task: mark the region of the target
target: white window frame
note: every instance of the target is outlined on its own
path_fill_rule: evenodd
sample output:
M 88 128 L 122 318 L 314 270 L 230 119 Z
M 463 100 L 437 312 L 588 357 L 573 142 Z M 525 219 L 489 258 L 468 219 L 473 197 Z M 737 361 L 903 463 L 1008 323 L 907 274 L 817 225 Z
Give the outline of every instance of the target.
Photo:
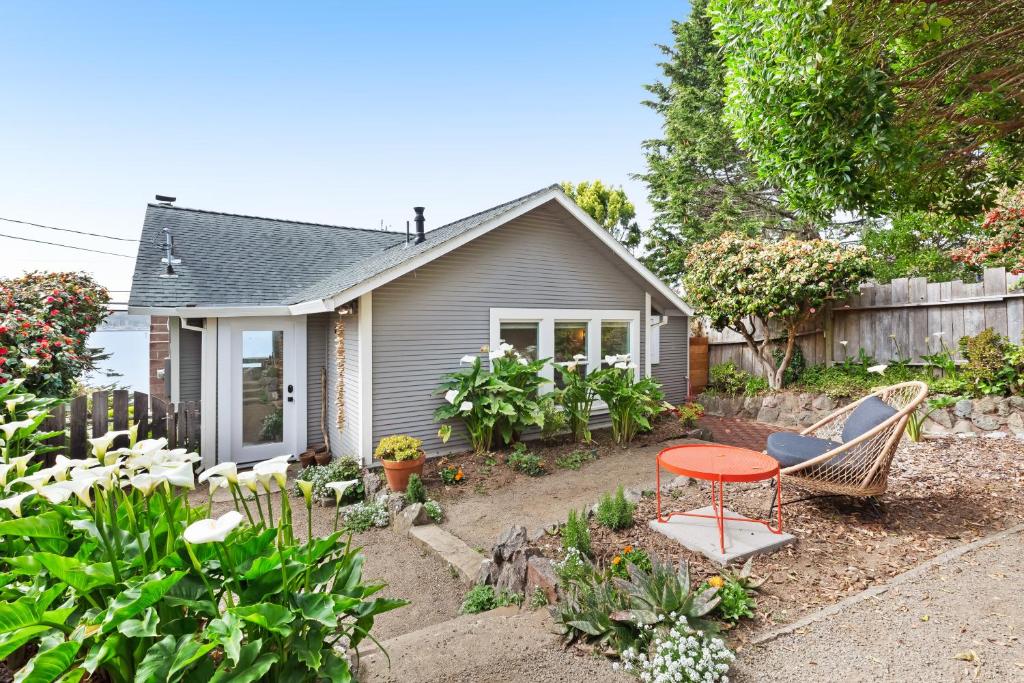
M 500 328 L 502 322 L 529 322 L 538 324 L 538 358 L 552 358 L 554 354 L 554 322 L 587 322 L 587 359 L 588 371 L 599 368 L 601 359 L 601 325 L 603 321 L 629 323 L 630 354 L 632 362 L 636 365 L 635 375 L 640 378 L 641 312 L 636 310 L 565 309 L 512 308 L 490 308 L 489 348 L 496 351 L 501 343 Z M 553 382 L 555 370 L 552 364 L 547 362 L 540 372 L 541 376 Z M 551 392 L 554 384 L 545 384 L 541 389 L 542 393 Z

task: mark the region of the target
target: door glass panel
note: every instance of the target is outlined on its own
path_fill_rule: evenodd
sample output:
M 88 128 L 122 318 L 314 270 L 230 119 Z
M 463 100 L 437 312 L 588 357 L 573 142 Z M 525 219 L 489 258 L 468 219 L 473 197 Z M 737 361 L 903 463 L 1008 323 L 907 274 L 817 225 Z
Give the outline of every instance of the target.
M 534 322 L 503 322 L 500 326 L 500 337 L 502 342 L 512 345 L 519 354 L 531 360 L 537 360 L 537 355 L 539 335 L 539 324 Z
M 242 445 L 252 445 L 283 442 L 283 353 L 284 333 L 280 330 L 242 331 L 242 359 Z
M 623 321 L 602 321 L 601 328 L 601 345 L 602 367 L 608 366 L 603 360 L 608 356 L 628 355 L 630 353 L 629 322 Z M 635 362 L 635 358 L 630 360 Z
M 577 362 L 576 355 L 585 357 L 578 363 L 576 370 L 580 375 L 585 376 L 587 367 L 587 322 L 554 322 L 554 362 L 563 364 L 571 362 Z M 563 384 L 560 373 L 556 373 L 556 386 L 562 388 Z

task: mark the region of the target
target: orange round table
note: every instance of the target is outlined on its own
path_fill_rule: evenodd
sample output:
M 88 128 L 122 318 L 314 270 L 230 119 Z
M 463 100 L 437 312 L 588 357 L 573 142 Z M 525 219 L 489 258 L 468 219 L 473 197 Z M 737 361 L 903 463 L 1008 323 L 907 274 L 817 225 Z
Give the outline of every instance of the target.
M 657 518 L 659 522 L 666 522 L 674 516 L 686 516 L 715 519 L 718 527 L 721 551 L 725 554 L 724 527 L 726 521 L 744 521 L 761 523 L 774 533 L 782 534 L 781 485 L 781 475 L 779 463 L 773 458 L 763 453 L 737 447 L 724 445 L 687 444 L 665 448 L 657 456 L 656 494 L 657 498 Z M 724 482 L 751 482 L 775 478 L 775 489 L 777 516 L 776 524 L 773 528 L 770 520 L 724 516 Z M 716 514 L 710 515 L 692 512 L 674 512 L 663 518 L 661 508 L 661 495 L 660 474 L 662 469 L 681 475 L 711 482 L 712 508 Z

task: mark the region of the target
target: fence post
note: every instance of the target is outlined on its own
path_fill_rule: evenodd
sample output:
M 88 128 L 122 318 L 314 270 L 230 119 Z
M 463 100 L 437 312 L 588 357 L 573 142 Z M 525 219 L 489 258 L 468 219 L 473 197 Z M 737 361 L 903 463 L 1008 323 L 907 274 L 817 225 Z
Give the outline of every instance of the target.
M 137 438 L 141 440 L 149 438 L 149 396 L 144 393 L 135 391 L 132 398 L 134 414 L 134 420 L 138 427 Z
M 82 459 L 86 457 L 88 409 L 88 395 L 81 395 L 72 399 L 70 409 L 69 442 L 70 440 L 69 457 L 75 459 Z
M 826 368 L 834 365 L 834 324 L 833 301 L 826 301 L 823 312 L 823 326 L 825 343 L 824 354 Z
M 127 430 L 129 423 L 129 392 L 126 390 L 115 390 L 113 393 L 113 429 L 116 431 L 122 431 Z M 114 448 L 118 448 L 127 447 L 130 439 L 126 436 L 117 436 L 112 444 Z
M 92 437 L 94 438 L 102 436 L 108 432 L 108 397 L 106 391 L 98 391 L 93 393 L 92 422 Z
M 151 398 L 152 420 L 152 426 L 151 428 L 152 438 L 168 437 L 167 422 L 167 404 L 160 398 L 153 396 Z

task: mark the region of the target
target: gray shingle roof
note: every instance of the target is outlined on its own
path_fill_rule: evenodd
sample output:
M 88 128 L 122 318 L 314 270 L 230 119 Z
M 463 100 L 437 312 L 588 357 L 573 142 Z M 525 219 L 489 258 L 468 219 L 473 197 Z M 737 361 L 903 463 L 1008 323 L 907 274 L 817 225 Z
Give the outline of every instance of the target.
M 149 203 L 146 212 L 129 301 L 130 305 L 145 307 L 254 305 L 281 304 L 309 284 L 376 254 L 391 245 L 404 241 L 404 236 L 396 233 L 231 214 Z M 175 254 L 182 262 L 174 267 L 178 277 L 162 277 L 165 266 L 161 264 L 164 226 L 170 228 L 175 242 Z
M 340 270 L 316 282 L 300 292 L 286 303 L 297 303 L 324 298 L 344 291 L 370 278 L 383 273 L 409 260 L 524 204 L 538 196 L 560 186 L 552 185 L 427 232 L 425 241 L 419 244 L 411 243 L 407 246 L 403 241 L 346 269 Z
M 277 305 L 297 303 L 332 296 L 384 272 L 558 187 L 553 185 L 429 231 L 423 243 L 405 245 L 405 234 L 223 213 L 149 203 L 146 212 L 129 303 L 139 307 Z M 175 241 L 175 255 L 183 261 L 174 267 L 178 277 L 163 277 L 163 227 L 169 227 Z

